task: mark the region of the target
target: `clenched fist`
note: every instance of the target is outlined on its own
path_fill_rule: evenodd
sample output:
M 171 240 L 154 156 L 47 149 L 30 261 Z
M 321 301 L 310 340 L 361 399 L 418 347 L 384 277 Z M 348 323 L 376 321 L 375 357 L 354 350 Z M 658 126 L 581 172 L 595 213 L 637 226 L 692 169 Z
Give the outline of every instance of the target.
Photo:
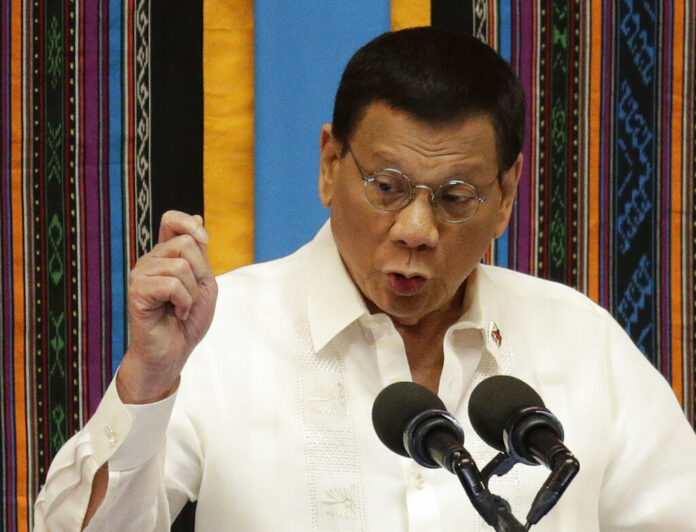
M 130 335 L 130 344 L 117 374 L 117 388 L 123 403 L 144 403 L 157 401 L 171 394 L 177 387 L 180 373 L 190 353 L 207 332 L 213 317 L 217 293 L 217 285 L 208 260 L 206 247 L 209 237 L 203 226 L 202 217 L 169 210 L 162 216 L 158 244 L 148 253 L 139 259 L 129 276 L 128 304 Z

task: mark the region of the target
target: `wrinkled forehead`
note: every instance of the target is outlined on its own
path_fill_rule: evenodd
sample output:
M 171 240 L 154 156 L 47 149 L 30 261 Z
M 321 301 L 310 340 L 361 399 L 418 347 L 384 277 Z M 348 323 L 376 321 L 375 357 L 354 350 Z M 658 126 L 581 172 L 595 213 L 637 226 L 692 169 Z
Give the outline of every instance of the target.
M 458 143 L 467 148 L 466 152 L 479 151 L 487 157 L 489 152 L 495 156 L 497 164 L 500 159 L 498 129 L 494 119 L 489 113 L 478 111 L 471 111 L 443 120 L 429 120 L 402 109 L 396 107 L 385 101 L 377 100 L 365 105 L 348 140 L 352 143 L 362 144 L 367 143 L 373 145 L 375 150 L 379 149 L 379 143 L 387 144 L 391 141 L 398 141 L 409 136 L 424 146 L 432 145 L 434 151 L 450 148 Z M 343 154 L 347 153 L 346 145 Z
M 460 166 L 472 169 L 497 171 L 498 163 L 495 134 L 491 120 L 485 115 L 472 116 L 461 120 L 435 124 L 420 120 L 409 113 L 378 103 L 369 107 L 357 128 L 350 144 L 354 152 L 365 166 L 394 167 L 404 172 L 417 170 L 422 173 L 436 166 L 440 168 Z

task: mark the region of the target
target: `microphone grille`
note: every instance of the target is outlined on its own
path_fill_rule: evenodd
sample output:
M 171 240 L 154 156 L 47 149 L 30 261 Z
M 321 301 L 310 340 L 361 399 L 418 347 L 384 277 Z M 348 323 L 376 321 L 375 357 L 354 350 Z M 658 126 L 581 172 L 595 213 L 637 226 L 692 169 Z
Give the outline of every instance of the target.
M 503 439 L 503 434 L 506 422 L 513 413 L 525 407 L 545 407 L 543 401 L 534 389 L 521 380 L 511 376 L 499 375 L 484 379 L 473 391 L 468 404 L 468 410 L 470 422 L 477 433 L 488 445 L 500 451 L 505 451 L 505 445 Z
M 409 455 L 403 444 L 403 434 L 409 422 L 417 415 L 424 411 L 431 410 L 446 410 L 445 405 L 438 396 L 426 387 L 413 382 L 396 382 L 386 387 L 379 393 L 374 402 L 372 412 L 373 425 L 378 436 L 384 445 L 394 452 L 408 458 Z

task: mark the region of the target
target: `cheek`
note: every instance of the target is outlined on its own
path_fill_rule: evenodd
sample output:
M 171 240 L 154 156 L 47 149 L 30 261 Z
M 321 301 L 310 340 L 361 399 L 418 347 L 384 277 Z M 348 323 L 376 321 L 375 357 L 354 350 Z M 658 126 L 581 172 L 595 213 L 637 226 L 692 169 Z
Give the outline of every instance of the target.
M 366 238 L 369 233 L 369 228 L 364 225 L 365 217 L 360 204 L 353 195 L 344 190 L 338 190 L 334 196 L 331 211 L 331 222 L 335 237 L 340 248 L 352 248 L 356 245 L 356 241 Z
M 493 239 L 494 235 L 493 229 L 490 223 L 482 223 L 481 222 L 464 227 L 455 238 L 448 239 L 449 244 L 443 250 L 445 264 L 445 268 L 449 273 L 453 283 L 462 282 L 483 258 Z
M 331 208 L 331 225 L 333 234 L 344 261 L 352 276 L 360 275 L 370 261 L 371 251 L 374 247 L 374 234 L 369 213 L 360 202 L 361 198 L 354 193 L 350 194 L 345 190 L 338 190 L 334 196 Z

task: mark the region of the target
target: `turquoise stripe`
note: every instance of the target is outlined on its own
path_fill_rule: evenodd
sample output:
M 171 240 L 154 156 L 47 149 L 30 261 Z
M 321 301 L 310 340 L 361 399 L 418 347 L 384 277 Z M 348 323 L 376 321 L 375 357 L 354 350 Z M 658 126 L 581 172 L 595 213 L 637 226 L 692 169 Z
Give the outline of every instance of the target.
M 498 5 L 498 31 L 499 53 L 506 61 L 511 62 L 511 2 L 512 0 L 501 2 Z
M 125 349 L 125 316 L 126 312 L 124 288 L 126 281 L 126 266 L 124 259 L 123 219 L 125 215 L 123 205 L 123 185 L 122 149 L 124 142 L 122 128 L 122 64 L 122 14 L 123 6 L 121 0 L 109 0 L 109 180 L 111 275 L 111 316 L 112 372 L 116 370 L 123 356 Z
M 345 64 L 356 49 L 367 41 L 390 28 L 390 2 L 386 0 L 358 0 L 351 2 L 328 2 L 324 0 L 298 0 L 291 2 L 256 0 L 254 4 L 255 72 L 255 261 L 264 261 L 290 253 L 309 240 L 328 217 L 328 213 L 320 204 L 317 191 L 319 130 L 322 124 L 331 121 L 334 94 Z
M 509 62 L 511 61 L 511 0 L 509 1 L 503 1 L 498 3 L 498 32 L 499 52 L 504 59 Z M 509 267 L 509 229 L 506 229 L 503 235 L 498 239 L 496 243 L 494 260 L 496 264 L 505 267 Z

